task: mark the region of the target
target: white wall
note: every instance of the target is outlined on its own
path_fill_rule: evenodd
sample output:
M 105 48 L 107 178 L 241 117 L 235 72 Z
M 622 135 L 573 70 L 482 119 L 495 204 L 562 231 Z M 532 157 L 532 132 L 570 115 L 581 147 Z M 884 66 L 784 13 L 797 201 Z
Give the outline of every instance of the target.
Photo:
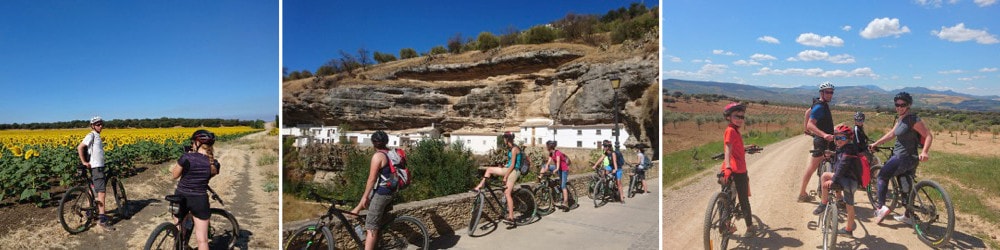
M 468 148 L 473 153 L 479 155 L 484 155 L 495 148 L 496 148 L 496 142 L 497 138 L 496 135 L 471 135 L 451 134 L 450 139 L 450 143 L 453 143 L 461 141 L 467 149 Z
M 612 133 L 613 128 L 597 128 L 593 127 L 583 128 L 561 127 L 562 128 L 552 129 L 552 139 L 558 142 L 559 147 L 578 148 L 598 148 L 602 140 L 610 140 L 614 144 L 614 137 Z M 630 137 L 625 129 L 621 128 L 620 130 L 621 134 L 619 137 L 620 143 L 623 144 Z

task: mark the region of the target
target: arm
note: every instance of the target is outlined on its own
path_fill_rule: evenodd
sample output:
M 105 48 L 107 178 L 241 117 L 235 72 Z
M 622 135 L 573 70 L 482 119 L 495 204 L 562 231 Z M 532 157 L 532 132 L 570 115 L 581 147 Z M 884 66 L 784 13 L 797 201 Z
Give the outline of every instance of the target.
M 813 109 L 809 108 L 811 109 L 807 109 L 805 113 L 804 118 L 805 123 L 803 125 L 804 133 L 808 135 L 810 133 L 809 126 L 809 118 L 811 114 L 811 110 Z
M 933 136 L 929 129 L 925 125 L 922 121 L 919 121 L 914 124 L 914 128 L 924 139 L 924 143 L 923 141 L 924 146 L 919 158 L 920 161 L 924 161 L 929 160 L 929 150 L 931 146 L 932 142 L 932 138 Z
M 176 180 L 176 179 L 180 178 L 183 170 L 183 168 L 181 165 L 177 164 L 176 164 L 170 168 L 172 179 Z
M 607 155 L 602 155 L 595 163 L 592 168 L 593 169 L 597 169 L 598 165 L 603 162 L 603 161 L 606 156 Z
M 553 164 L 553 157 L 549 157 L 545 164 L 540 168 L 540 174 L 543 173 L 547 172 L 548 168 L 548 166 Z M 557 163 L 559 162 L 557 161 L 556 161 Z M 559 156 L 554 156 L 557 157 Z
M 892 132 L 896 130 L 897 126 L 898 128 L 899 123 L 898 123 L 894 125 L 892 129 L 888 131 L 879 139 L 870 145 L 869 147 L 872 148 L 876 147 L 884 143 L 884 142 L 892 139 L 895 138 L 895 134 Z
M 87 146 L 88 145 L 84 143 L 80 143 L 77 148 L 78 156 L 79 159 L 82 164 L 83 165 L 89 168 L 90 168 L 90 166 L 89 162 L 86 161 L 85 156 L 84 150 Z
M 368 206 L 369 198 L 373 191 L 377 176 L 378 176 L 378 172 L 381 166 L 384 165 L 386 158 L 385 154 L 381 154 L 377 153 L 372 157 L 368 176 L 363 194 L 361 199 L 357 205 L 352 211 L 352 213 L 356 214 L 360 212 L 360 210 Z
M 219 172 L 220 164 L 217 159 L 210 165 L 211 178 L 212 177 L 216 176 Z
M 814 135 L 820 136 L 821 137 L 828 141 L 832 141 L 833 139 L 833 135 L 827 134 L 818 128 L 815 124 L 817 121 L 816 119 L 810 118 L 807 123 L 806 126 L 808 131 Z

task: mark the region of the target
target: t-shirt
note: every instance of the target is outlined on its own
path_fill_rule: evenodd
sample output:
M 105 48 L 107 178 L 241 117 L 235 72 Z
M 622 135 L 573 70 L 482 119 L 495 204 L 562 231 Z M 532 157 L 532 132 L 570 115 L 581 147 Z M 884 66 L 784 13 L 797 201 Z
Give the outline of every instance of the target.
M 894 154 L 901 156 L 919 156 L 918 145 L 920 143 L 920 136 L 918 132 L 911 127 L 922 120 L 914 114 L 910 114 L 905 116 L 899 120 L 898 125 L 893 132 L 896 137 L 896 141 L 893 150 Z
M 847 178 L 851 180 L 858 181 L 860 180 L 862 166 L 858 154 L 860 151 L 860 147 L 854 143 L 849 143 L 837 150 L 837 160 L 834 167 L 835 173 L 835 177 L 834 175 L 835 182 L 841 178 Z
M 89 146 L 87 149 L 90 155 L 89 163 L 91 166 L 91 168 L 99 168 L 104 167 L 105 161 L 104 151 L 103 146 L 103 141 L 100 136 L 100 134 L 93 130 L 86 135 L 82 142 L 82 144 Z
M 834 127 L 833 122 L 832 116 L 827 103 L 824 102 L 813 105 L 810 115 L 810 119 L 815 119 L 817 128 L 825 133 L 829 134 L 833 134 Z
M 569 169 L 568 158 L 565 154 L 558 150 L 555 150 L 552 155 L 551 157 L 553 161 L 556 161 L 556 163 L 561 171 L 568 171 Z
M 177 193 L 188 195 L 206 195 L 209 181 L 212 176 L 210 166 L 213 165 L 209 160 L 208 156 L 195 152 L 192 152 L 183 154 L 176 163 L 182 167 L 181 177 L 176 189 Z
M 737 126 L 730 124 L 724 132 L 724 146 L 730 145 L 730 159 L 726 159 L 731 167 L 733 173 L 745 173 L 747 172 L 745 156 L 745 147 L 740 133 Z

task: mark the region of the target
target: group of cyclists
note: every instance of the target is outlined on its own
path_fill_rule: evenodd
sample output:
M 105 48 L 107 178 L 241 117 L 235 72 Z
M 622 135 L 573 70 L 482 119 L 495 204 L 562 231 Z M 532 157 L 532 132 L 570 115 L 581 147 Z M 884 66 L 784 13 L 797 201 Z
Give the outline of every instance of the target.
M 838 230 L 838 234 L 852 236 L 855 229 L 854 193 L 862 182 L 862 155 L 866 155 L 869 160 L 874 148 L 896 138 L 892 157 L 886 160 L 873 185 L 877 185 L 877 204 L 873 204 L 877 209 L 873 216 L 876 224 L 881 224 L 884 219 L 893 210 L 885 202 L 888 183 L 893 178 L 915 169 L 920 161 L 927 161 L 933 137 L 931 131 L 911 109 L 913 97 L 908 92 L 900 92 L 893 97 L 895 110 L 899 118 L 890 132 L 869 144 L 869 139 L 864 131 L 865 114 L 858 111 L 854 116 L 855 126 L 851 127 L 841 123 L 835 127 L 829 105 L 833 97 L 835 87 L 832 83 L 824 82 L 819 87 L 819 98 L 814 99 L 812 107 L 806 111 L 804 129 L 806 134 L 813 137 L 813 153 L 803 176 L 797 202 L 812 202 L 814 198 L 805 192 L 811 177 L 825 157 L 834 157 L 833 172 L 823 173 L 820 180 L 823 192 L 819 194 L 821 201 L 813 214 L 819 214 L 824 210 L 828 199 L 826 190 L 831 188 L 839 190 L 848 212 L 848 225 Z M 735 102 L 724 107 L 723 114 L 729 124 L 724 133 L 724 160 L 721 167 L 722 183 L 732 180 L 735 184 L 747 229 L 746 236 L 751 237 L 756 236 L 756 230 L 753 226 L 751 208 L 748 199 L 749 193 L 749 181 L 747 174 L 745 153 L 740 128 L 744 125 L 747 106 L 743 104 Z M 912 219 L 905 214 L 893 217 L 898 221 L 912 225 Z

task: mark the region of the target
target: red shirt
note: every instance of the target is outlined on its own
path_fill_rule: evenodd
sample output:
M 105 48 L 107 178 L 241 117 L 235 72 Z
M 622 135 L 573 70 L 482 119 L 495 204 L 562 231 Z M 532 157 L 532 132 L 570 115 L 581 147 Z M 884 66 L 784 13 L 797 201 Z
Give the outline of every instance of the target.
M 724 136 L 724 146 L 729 147 L 730 149 L 730 159 L 724 159 L 729 161 L 733 173 L 745 173 L 747 172 L 745 156 L 745 147 L 740 133 L 737 126 L 730 124 L 725 131 Z

